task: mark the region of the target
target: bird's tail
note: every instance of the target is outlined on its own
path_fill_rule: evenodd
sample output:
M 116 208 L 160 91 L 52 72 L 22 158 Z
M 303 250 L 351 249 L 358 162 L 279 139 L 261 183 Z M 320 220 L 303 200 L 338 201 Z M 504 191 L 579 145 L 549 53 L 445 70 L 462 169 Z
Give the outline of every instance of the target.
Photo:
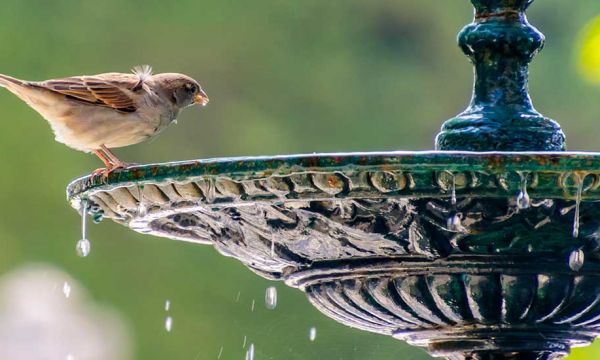
M 17 85 L 22 85 L 23 83 L 24 82 L 20 80 L 6 75 L 0 74 L 0 86 L 5 87 L 7 87 L 12 84 Z

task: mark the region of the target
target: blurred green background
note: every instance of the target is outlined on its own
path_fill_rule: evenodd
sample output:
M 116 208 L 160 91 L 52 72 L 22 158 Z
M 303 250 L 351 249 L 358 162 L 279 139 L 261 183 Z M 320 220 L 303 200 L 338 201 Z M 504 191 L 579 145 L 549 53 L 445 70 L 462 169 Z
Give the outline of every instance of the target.
M 472 84 L 471 66 L 455 45 L 456 33 L 473 18 L 468 0 L 398 0 L 292 1 L 270 0 L 241 1 L 215 0 L 144 1 L 4 0 L 0 4 L 0 72 L 30 80 L 113 71 L 128 71 L 133 65 L 150 63 L 157 72 L 183 72 L 199 80 L 212 100 L 208 107 L 185 110 L 178 124 L 151 142 L 115 151 L 123 160 L 143 163 L 226 156 L 280 154 L 309 152 L 431 149 L 441 121 L 461 111 L 468 102 Z M 2 130 L 0 134 L 0 201 L 0 275 L 31 262 L 45 262 L 63 269 L 87 288 L 93 301 L 113 308 L 128 325 L 135 359 L 216 359 L 222 347 L 221 359 L 244 359 L 243 338 L 256 345 L 255 359 L 429 359 L 425 352 L 392 339 L 347 328 L 321 315 L 308 303 L 302 293 L 278 283 L 279 305 L 274 311 L 264 307 L 264 289 L 272 284 L 230 259 L 220 256 L 212 248 L 141 235 L 108 221 L 91 227 L 89 234 L 93 247 L 90 257 L 82 259 L 74 255 L 81 220 L 65 201 L 64 189 L 69 181 L 102 165 L 95 157 L 71 150 L 55 142 L 46 121 L 5 90 L 0 95 Z M 531 92 L 537 109 L 562 123 L 571 150 L 599 150 L 600 85 L 593 81 L 600 78 L 600 37 L 596 36 L 600 1 L 538 0 L 529 11 L 529 20 L 547 35 L 546 48 L 531 66 Z M 594 359 L 600 356 L 600 345 L 575 352 L 572 359 Z M 170 299 L 173 332 L 164 331 L 164 301 Z M 308 341 L 309 327 L 317 327 L 317 341 Z

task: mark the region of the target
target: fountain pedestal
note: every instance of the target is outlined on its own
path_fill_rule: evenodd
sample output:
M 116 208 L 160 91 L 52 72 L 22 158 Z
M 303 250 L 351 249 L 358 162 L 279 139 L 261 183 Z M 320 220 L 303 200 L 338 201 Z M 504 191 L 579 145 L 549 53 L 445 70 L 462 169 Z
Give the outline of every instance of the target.
M 466 111 L 445 123 L 437 139 L 437 148 L 450 151 L 325 154 L 205 160 L 138 166 L 113 173 L 106 179 L 94 175 L 73 181 L 67 194 L 75 209 L 86 203 L 93 215 L 107 217 L 138 232 L 214 246 L 222 255 L 235 257 L 257 273 L 305 291 L 311 303 L 329 317 L 351 327 L 388 335 L 428 349 L 432 355 L 455 359 L 555 359 L 566 355 L 573 346 L 589 345 L 600 332 L 600 263 L 598 245 L 600 222 L 600 154 L 564 152 L 564 136 L 558 124 L 534 111 L 527 93 L 527 64 L 543 43 L 543 36 L 528 24 L 523 12 L 531 0 L 472 0 L 476 8 L 475 22 L 462 31 L 458 42 L 477 67 L 473 101 Z

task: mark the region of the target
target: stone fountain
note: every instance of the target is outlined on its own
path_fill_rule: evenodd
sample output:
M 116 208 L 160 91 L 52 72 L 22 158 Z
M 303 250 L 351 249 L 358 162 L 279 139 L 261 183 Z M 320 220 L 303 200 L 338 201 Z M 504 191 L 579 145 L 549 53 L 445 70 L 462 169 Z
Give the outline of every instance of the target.
M 72 205 L 97 217 L 106 217 L 142 233 L 214 246 L 221 254 L 235 258 L 260 275 L 303 290 L 312 304 L 326 315 L 343 324 L 363 330 L 387 335 L 427 349 L 431 355 L 455 359 L 556 359 L 567 355 L 572 347 L 589 345 L 600 333 L 600 154 L 565 152 L 565 137 L 558 124 L 534 110 L 527 90 L 528 64 L 543 45 L 544 36 L 527 22 L 524 12 L 533 0 L 471 0 L 476 9 L 474 22 L 460 31 L 459 46 L 476 67 L 473 100 L 464 112 L 446 122 L 436 140 L 437 151 L 318 154 L 266 157 L 223 158 L 137 166 L 114 172 L 107 178 L 89 176 L 73 181 L 66 192 Z

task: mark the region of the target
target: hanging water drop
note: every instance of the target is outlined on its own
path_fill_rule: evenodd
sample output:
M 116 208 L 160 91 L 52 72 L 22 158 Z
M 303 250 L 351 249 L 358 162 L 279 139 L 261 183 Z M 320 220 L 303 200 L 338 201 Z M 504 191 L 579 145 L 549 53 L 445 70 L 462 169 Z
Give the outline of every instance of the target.
M 79 257 L 86 257 L 89 255 L 91 248 L 91 244 L 89 240 L 84 238 L 82 238 L 77 242 L 76 247 L 76 251 Z
M 146 215 L 148 210 L 144 200 L 143 194 L 143 190 L 144 186 L 143 185 L 139 185 L 137 186 L 138 192 L 138 200 L 137 215 L 142 217 Z
M 583 181 L 582 177 L 578 174 L 576 174 L 577 188 L 576 201 L 574 218 L 572 234 L 575 239 L 579 236 L 580 216 L 580 204 L 582 195 Z
M 277 289 L 274 287 L 269 287 L 266 289 L 265 296 L 265 304 L 267 308 L 268 309 L 272 310 L 276 308 L 277 304 Z
M 167 316 L 165 320 L 165 328 L 167 332 L 171 332 L 173 324 L 173 320 L 171 316 Z
M 81 209 L 81 213 L 82 219 L 81 228 L 82 238 L 77 242 L 76 247 L 76 252 L 80 257 L 84 257 L 88 256 L 91 249 L 91 245 L 87 237 L 87 216 L 88 204 L 87 200 L 82 200 L 81 203 L 82 204 Z
M 457 203 L 456 192 L 456 181 L 455 176 L 456 175 L 452 174 L 451 194 L 451 204 L 454 205 Z
M 169 311 L 170 309 L 170 300 L 166 300 L 165 302 L 165 306 L 164 307 L 165 311 Z
M 63 285 L 63 293 L 65 297 L 65 298 L 69 298 L 70 296 L 71 291 L 71 287 L 69 283 L 68 282 L 64 282 Z
M 521 188 L 516 200 L 517 207 L 520 209 L 526 209 L 530 207 L 531 205 L 531 201 L 527 191 L 527 175 L 521 174 L 520 173 L 521 179 Z
M 461 231 L 462 227 L 462 222 L 461 217 L 458 213 L 453 215 L 447 219 L 447 229 L 450 231 L 457 232 Z
M 315 341 L 317 333 L 317 329 L 314 326 L 310 328 L 309 333 L 309 340 L 311 341 Z
M 255 344 L 251 343 L 246 353 L 246 355 L 245 360 L 253 360 L 254 358 L 254 345 Z
M 583 267 L 585 259 L 585 253 L 580 249 L 579 249 L 572 252 L 571 253 L 569 257 L 569 266 L 573 271 L 577 271 L 581 269 Z

